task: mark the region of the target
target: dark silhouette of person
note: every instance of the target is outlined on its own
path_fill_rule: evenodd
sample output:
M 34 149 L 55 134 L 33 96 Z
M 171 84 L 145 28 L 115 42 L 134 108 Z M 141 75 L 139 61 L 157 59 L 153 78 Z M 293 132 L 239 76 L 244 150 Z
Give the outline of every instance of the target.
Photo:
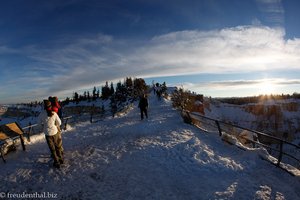
M 144 113 L 147 119 L 148 117 L 148 111 L 147 113 L 148 107 L 148 100 L 145 94 L 143 94 L 140 99 L 139 103 L 138 107 L 139 105 L 141 116 L 141 120 L 145 119 L 144 118 Z

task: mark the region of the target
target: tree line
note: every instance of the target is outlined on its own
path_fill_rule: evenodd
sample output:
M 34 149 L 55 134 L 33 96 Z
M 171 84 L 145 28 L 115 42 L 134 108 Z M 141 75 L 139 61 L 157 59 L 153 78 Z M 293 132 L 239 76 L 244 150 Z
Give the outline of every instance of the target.
M 276 94 L 267 95 L 263 95 L 247 97 L 237 97 L 223 98 L 219 98 L 217 99 L 223 103 L 227 103 L 231 104 L 240 105 L 252 103 L 257 103 L 269 100 L 277 100 L 296 99 L 300 99 L 300 94 L 295 92 L 292 95 L 288 94 L 274 95 Z
M 101 86 L 101 92 L 100 94 L 100 89 L 97 89 L 95 85 L 93 89 L 90 93 L 90 91 L 85 91 L 81 94 L 77 93 L 79 92 L 74 92 L 72 98 L 67 97 L 62 103 L 64 104 L 68 104 L 70 102 L 76 102 L 77 104 L 81 101 L 95 101 L 98 99 L 106 100 L 109 99 L 119 102 L 124 102 L 129 98 L 134 99 L 138 98 L 141 94 L 147 90 L 147 86 L 144 79 L 140 78 L 136 78 L 126 77 L 123 82 L 119 81 L 116 85 L 112 82 L 109 84 L 107 80 L 105 84 L 106 85 Z

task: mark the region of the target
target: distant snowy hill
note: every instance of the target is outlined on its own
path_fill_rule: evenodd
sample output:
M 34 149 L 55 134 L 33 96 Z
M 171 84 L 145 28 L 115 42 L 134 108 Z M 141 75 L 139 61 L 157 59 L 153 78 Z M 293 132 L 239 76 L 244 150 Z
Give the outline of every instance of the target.
M 178 111 L 173 109 L 169 100 L 157 100 L 152 94 L 149 98 L 149 119 L 141 121 L 136 102 L 126 115 L 114 118 L 109 117 L 92 125 L 88 120 L 71 125 L 63 134 L 66 164 L 59 170 L 52 168 L 48 147 L 42 134 L 34 136 L 31 143 L 27 144 L 27 152 L 19 150 L 7 155 L 7 164 L 1 163 L 0 177 L 2 181 L 0 188 L 1 195 L 45 193 L 56 195 L 57 199 L 176 199 L 264 199 L 289 200 L 300 199 L 300 181 L 299 176 L 294 177 L 282 170 L 261 159 L 262 154 L 267 152 L 259 150 L 244 151 L 236 147 L 223 142 L 216 133 L 207 133 L 183 122 Z M 300 174 L 299 170 L 294 170 Z

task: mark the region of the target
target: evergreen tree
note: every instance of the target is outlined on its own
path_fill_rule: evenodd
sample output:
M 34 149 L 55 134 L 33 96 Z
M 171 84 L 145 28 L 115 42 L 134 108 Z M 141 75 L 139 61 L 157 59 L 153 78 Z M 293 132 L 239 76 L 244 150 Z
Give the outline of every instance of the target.
M 166 82 L 163 82 L 162 87 L 161 85 L 161 90 L 163 91 L 161 91 L 163 95 L 167 95 L 167 89 Z
M 100 92 L 98 88 L 96 95 L 96 98 L 99 98 L 100 96 Z
M 94 85 L 92 96 L 93 94 L 92 99 L 93 97 L 93 101 L 95 101 L 97 97 L 96 88 Z
M 68 105 L 70 101 L 70 98 L 68 97 L 66 97 L 64 104 L 64 105 Z
M 131 77 L 126 77 L 125 84 L 126 88 L 132 88 L 133 86 L 133 82 Z
M 107 80 L 105 86 L 102 87 L 102 99 L 108 99 L 110 95 L 110 89 L 108 85 L 108 84 Z
M 120 93 L 122 85 L 121 81 L 120 80 L 117 84 L 116 89 L 116 93 Z
M 84 91 L 83 98 L 82 100 L 86 100 L 87 98 L 87 93 L 88 92 Z
M 73 98 L 75 101 L 77 105 L 79 102 L 79 96 L 77 92 L 74 93 L 74 98 Z
M 127 91 L 125 85 L 121 83 L 121 82 L 120 80 L 117 84 L 115 95 L 117 101 L 124 101 L 122 102 L 126 101 L 127 95 Z
M 113 84 L 113 82 L 111 82 L 110 92 L 110 96 L 112 96 L 115 92 Z
M 134 79 L 134 89 L 140 94 L 145 93 L 146 89 L 147 91 L 147 86 L 144 79 L 140 78 L 136 78 L 138 79 Z
M 90 103 L 91 98 L 90 97 L 90 92 L 88 90 L 87 95 L 87 99 Z

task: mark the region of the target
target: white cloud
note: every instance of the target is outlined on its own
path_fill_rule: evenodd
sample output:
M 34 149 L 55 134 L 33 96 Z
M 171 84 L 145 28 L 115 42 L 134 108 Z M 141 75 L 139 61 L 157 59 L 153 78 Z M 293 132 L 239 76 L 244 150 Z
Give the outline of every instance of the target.
M 249 96 L 261 94 L 279 94 L 283 93 L 286 94 L 290 94 L 295 92 L 294 88 L 298 88 L 300 84 L 300 79 L 268 78 L 270 79 L 264 79 L 242 80 L 236 80 L 216 81 L 212 81 L 197 83 L 192 83 L 188 82 L 175 84 L 175 86 L 179 87 L 207 95 L 211 95 L 215 97 L 219 97 L 242 96 Z
M 60 41 L 56 43 L 64 45 L 54 45 L 46 49 L 36 46 L 28 47 L 22 50 L 28 57 L 35 61 L 26 65 L 27 70 L 26 78 L 21 85 L 27 84 L 36 85 L 35 88 L 40 90 L 41 95 L 49 96 L 48 94 L 56 93 L 63 94 L 85 88 L 90 88 L 111 80 L 122 80 L 125 76 L 146 77 L 155 77 L 207 73 L 215 73 L 219 74 L 226 73 L 254 73 L 259 71 L 296 70 L 300 70 L 300 39 L 294 39 L 286 40 L 284 30 L 279 28 L 273 28 L 262 26 L 240 26 L 236 27 L 210 31 L 183 31 L 157 36 L 148 41 L 119 40 L 110 36 L 100 34 L 93 37 L 83 37 L 66 43 Z M 35 80 L 39 75 L 44 84 L 40 84 L 40 80 Z
M 284 30 L 280 29 L 273 29 L 266 27 L 242 26 L 240 27 L 230 28 L 217 31 L 211 31 L 207 32 L 199 31 L 187 31 L 172 33 L 154 38 L 152 42 L 146 47 L 140 50 L 138 58 L 143 60 L 154 68 L 159 67 L 161 71 L 151 72 L 157 76 L 161 73 L 165 75 L 204 73 L 215 73 L 246 72 L 266 70 L 273 70 L 287 68 L 295 68 L 299 69 L 300 53 L 295 47 L 299 48 L 300 44 L 298 40 L 291 40 L 285 41 L 284 36 Z
M 195 88 L 204 87 L 209 87 L 213 88 L 220 87 L 224 88 L 225 87 L 240 87 L 238 88 L 244 87 L 244 88 L 256 86 L 260 85 L 264 83 L 268 83 L 274 85 L 274 86 L 293 85 L 300 85 L 300 79 L 286 79 L 278 78 L 274 78 L 272 79 L 263 79 L 243 80 L 236 80 L 218 81 L 214 81 L 203 83 L 184 83 L 184 85 Z

